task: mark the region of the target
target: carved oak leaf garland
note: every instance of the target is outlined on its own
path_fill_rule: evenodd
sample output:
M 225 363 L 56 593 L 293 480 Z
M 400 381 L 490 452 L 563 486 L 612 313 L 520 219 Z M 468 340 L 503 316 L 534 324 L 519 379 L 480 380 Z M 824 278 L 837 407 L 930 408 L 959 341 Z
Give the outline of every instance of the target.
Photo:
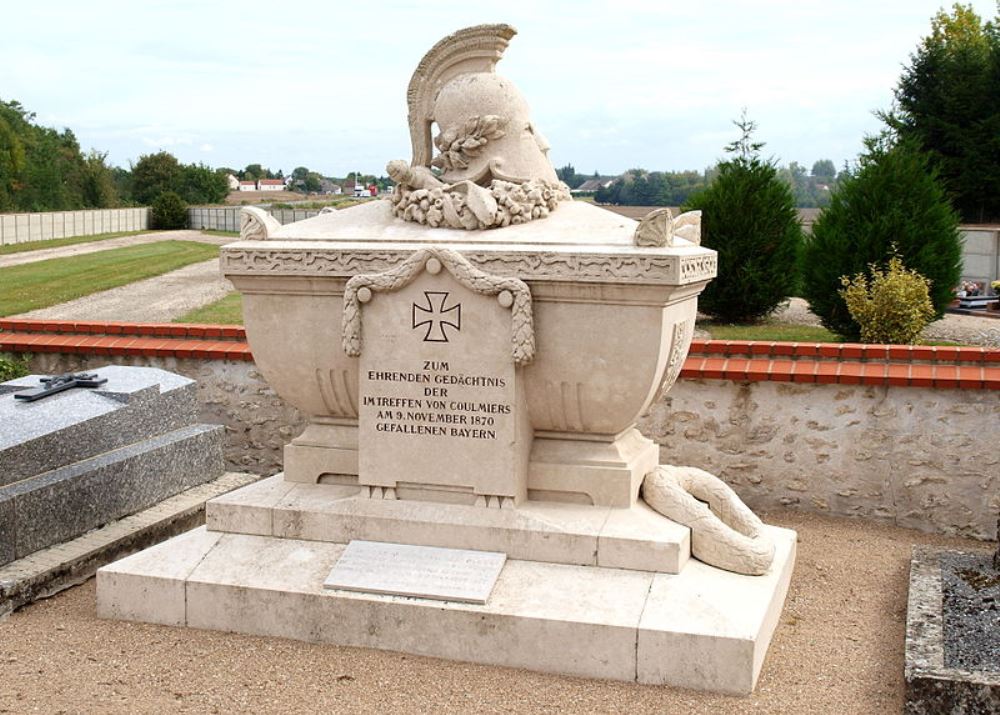
M 430 163 L 434 166 L 448 170 L 468 168 L 468 159 L 479 155 L 490 140 L 495 140 L 503 137 L 505 133 L 506 119 L 496 115 L 471 116 L 463 125 L 456 125 L 446 128 L 433 141 L 441 153 Z

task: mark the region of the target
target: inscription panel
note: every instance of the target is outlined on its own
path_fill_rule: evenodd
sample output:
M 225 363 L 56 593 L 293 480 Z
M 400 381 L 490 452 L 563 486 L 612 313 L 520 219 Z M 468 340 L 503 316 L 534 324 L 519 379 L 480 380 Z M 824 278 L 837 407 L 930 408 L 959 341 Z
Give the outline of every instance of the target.
M 355 540 L 350 542 L 324 582 L 324 588 L 363 592 L 485 604 L 506 561 L 505 553 L 453 549 Z
M 374 294 L 363 309 L 364 348 L 359 363 L 359 481 L 366 486 L 395 487 L 399 484 L 439 487 L 452 495 L 448 500 L 472 504 L 477 495 L 512 497 L 523 493 L 523 465 L 527 448 L 518 449 L 518 413 L 515 398 L 515 372 L 510 343 L 511 313 L 494 297 L 473 293 L 443 271 L 437 275 L 424 273 L 399 291 Z

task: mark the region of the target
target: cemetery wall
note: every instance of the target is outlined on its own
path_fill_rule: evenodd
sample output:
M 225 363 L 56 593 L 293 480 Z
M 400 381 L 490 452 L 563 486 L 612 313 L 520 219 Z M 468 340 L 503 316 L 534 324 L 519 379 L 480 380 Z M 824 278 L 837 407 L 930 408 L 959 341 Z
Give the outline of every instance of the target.
M 203 230 L 240 231 L 240 211 L 242 207 L 192 207 L 188 208 L 189 228 Z M 282 224 L 292 223 L 316 216 L 321 212 L 317 209 L 268 209 L 268 212 Z
M 694 348 L 675 387 L 640 420 L 639 428 L 661 445 L 661 462 L 701 467 L 722 477 L 755 509 L 788 508 L 839 516 L 854 516 L 927 531 L 992 539 L 1000 503 L 1000 458 L 995 437 L 1000 416 L 1000 351 L 965 348 L 707 342 Z M 0 322 L 0 349 L 29 351 L 32 372 L 47 374 L 90 369 L 111 363 L 159 367 L 197 379 L 202 421 L 225 425 L 227 469 L 272 474 L 280 470 L 282 447 L 306 426 L 302 416 L 266 386 L 238 327 L 104 324 L 105 332 L 148 334 L 160 337 L 58 335 L 10 331 L 52 328 L 41 323 L 8 319 Z M 76 324 L 77 332 L 96 332 L 94 325 Z
M 145 230 L 149 228 L 149 209 L 145 207 L 49 212 L 0 214 L 0 246 L 20 243 L 109 233 Z

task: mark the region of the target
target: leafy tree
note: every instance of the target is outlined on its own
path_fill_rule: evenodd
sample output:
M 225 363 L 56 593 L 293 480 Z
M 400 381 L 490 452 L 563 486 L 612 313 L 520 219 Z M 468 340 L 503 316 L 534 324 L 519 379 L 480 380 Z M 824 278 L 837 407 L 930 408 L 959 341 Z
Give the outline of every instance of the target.
M 84 158 L 84 168 L 82 180 L 82 189 L 83 201 L 86 206 L 98 207 L 113 206 L 119 203 L 118 193 L 111 170 L 105 162 L 108 153 L 102 153 L 92 150 Z
M 94 181 L 103 182 L 102 174 L 106 169 L 102 160 L 94 162 L 84 156 L 73 132 L 69 129 L 57 130 L 37 125 L 34 115 L 16 101 L 0 102 L 0 210 L 36 211 L 73 209 L 113 205 L 116 200 L 114 193 L 106 190 L 94 191 Z
M 833 181 L 837 173 L 833 161 L 828 159 L 822 159 L 814 162 L 811 172 L 812 176 L 829 182 Z
M 867 151 L 859 160 L 858 168 L 843 180 L 813 227 L 813 237 L 807 242 L 803 258 L 803 291 L 813 311 L 827 328 L 848 339 L 859 339 L 860 330 L 839 293 L 842 278 L 864 272 L 870 264 L 884 264 L 895 251 L 906 266 L 930 280 L 930 295 L 936 317 L 940 317 L 953 296 L 953 290 L 961 275 L 961 244 L 958 229 L 958 219 L 928 158 L 911 140 L 898 141 L 888 134 L 866 140 Z
M 140 204 L 149 205 L 153 203 L 160 194 L 169 191 L 176 191 L 180 184 L 182 169 L 177 159 L 171 154 L 165 151 L 161 151 L 154 154 L 142 155 L 132 168 L 132 198 Z
M 914 140 L 921 149 L 930 152 L 932 160 L 964 220 L 976 223 L 1000 218 L 1000 16 L 985 24 L 969 5 L 955 4 L 950 14 L 942 10 L 932 19 L 930 35 L 924 38 L 901 77 L 894 94 L 899 110 L 881 115 L 901 138 Z
M 14 193 L 20 186 L 23 179 L 26 158 L 23 143 L 7 119 L 0 113 L 0 211 L 9 211 L 15 208 Z
M 187 206 L 182 198 L 174 192 L 167 191 L 160 194 L 152 204 L 151 216 L 153 228 L 168 230 L 187 228 L 188 222 Z
M 173 188 L 187 204 L 209 204 L 222 202 L 229 193 L 228 181 L 225 175 L 203 164 L 182 165 L 178 179 Z
M 109 167 L 109 174 L 120 202 L 127 204 L 135 204 L 132 192 L 132 173 L 128 170 L 117 166 Z
M 568 164 L 556 170 L 557 177 L 572 189 L 577 188 L 587 180 L 586 176 L 578 174 L 572 164 Z
M 246 166 L 244 170 L 240 172 L 239 179 L 247 181 L 256 181 L 263 178 L 269 178 L 265 169 L 258 163 L 256 164 L 251 164 Z
M 302 183 L 306 191 L 311 192 L 317 192 L 321 190 L 322 186 L 322 179 L 321 175 L 315 172 L 308 172 Z
M 797 257 L 803 237 L 792 193 L 787 183 L 781 180 L 773 163 L 761 159 L 759 153 L 764 144 L 753 140 L 756 124 L 748 119 L 745 113 L 734 123 L 740 130 L 740 137 L 725 148 L 734 157 L 719 164 L 718 173 L 709 186 L 685 204 L 684 210 L 702 210 L 703 244 L 718 251 L 718 276 L 708 284 L 699 301 L 699 309 L 716 318 L 731 322 L 751 322 L 769 314 L 789 296 L 795 286 Z

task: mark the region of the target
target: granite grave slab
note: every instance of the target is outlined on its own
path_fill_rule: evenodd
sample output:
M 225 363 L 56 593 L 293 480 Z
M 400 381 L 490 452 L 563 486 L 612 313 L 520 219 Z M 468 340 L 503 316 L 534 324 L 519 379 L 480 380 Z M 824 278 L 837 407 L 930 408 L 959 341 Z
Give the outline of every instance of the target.
M 16 394 L 40 385 L 43 376 L 33 375 L 0 384 L 0 511 L 0 566 L 153 505 L 184 490 L 222 476 L 224 465 L 222 453 L 223 426 L 198 424 L 194 381 L 157 368 L 109 366 L 94 371 L 104 383 L 94 388 L 70 389 L 33 401 L 17 400 Z

